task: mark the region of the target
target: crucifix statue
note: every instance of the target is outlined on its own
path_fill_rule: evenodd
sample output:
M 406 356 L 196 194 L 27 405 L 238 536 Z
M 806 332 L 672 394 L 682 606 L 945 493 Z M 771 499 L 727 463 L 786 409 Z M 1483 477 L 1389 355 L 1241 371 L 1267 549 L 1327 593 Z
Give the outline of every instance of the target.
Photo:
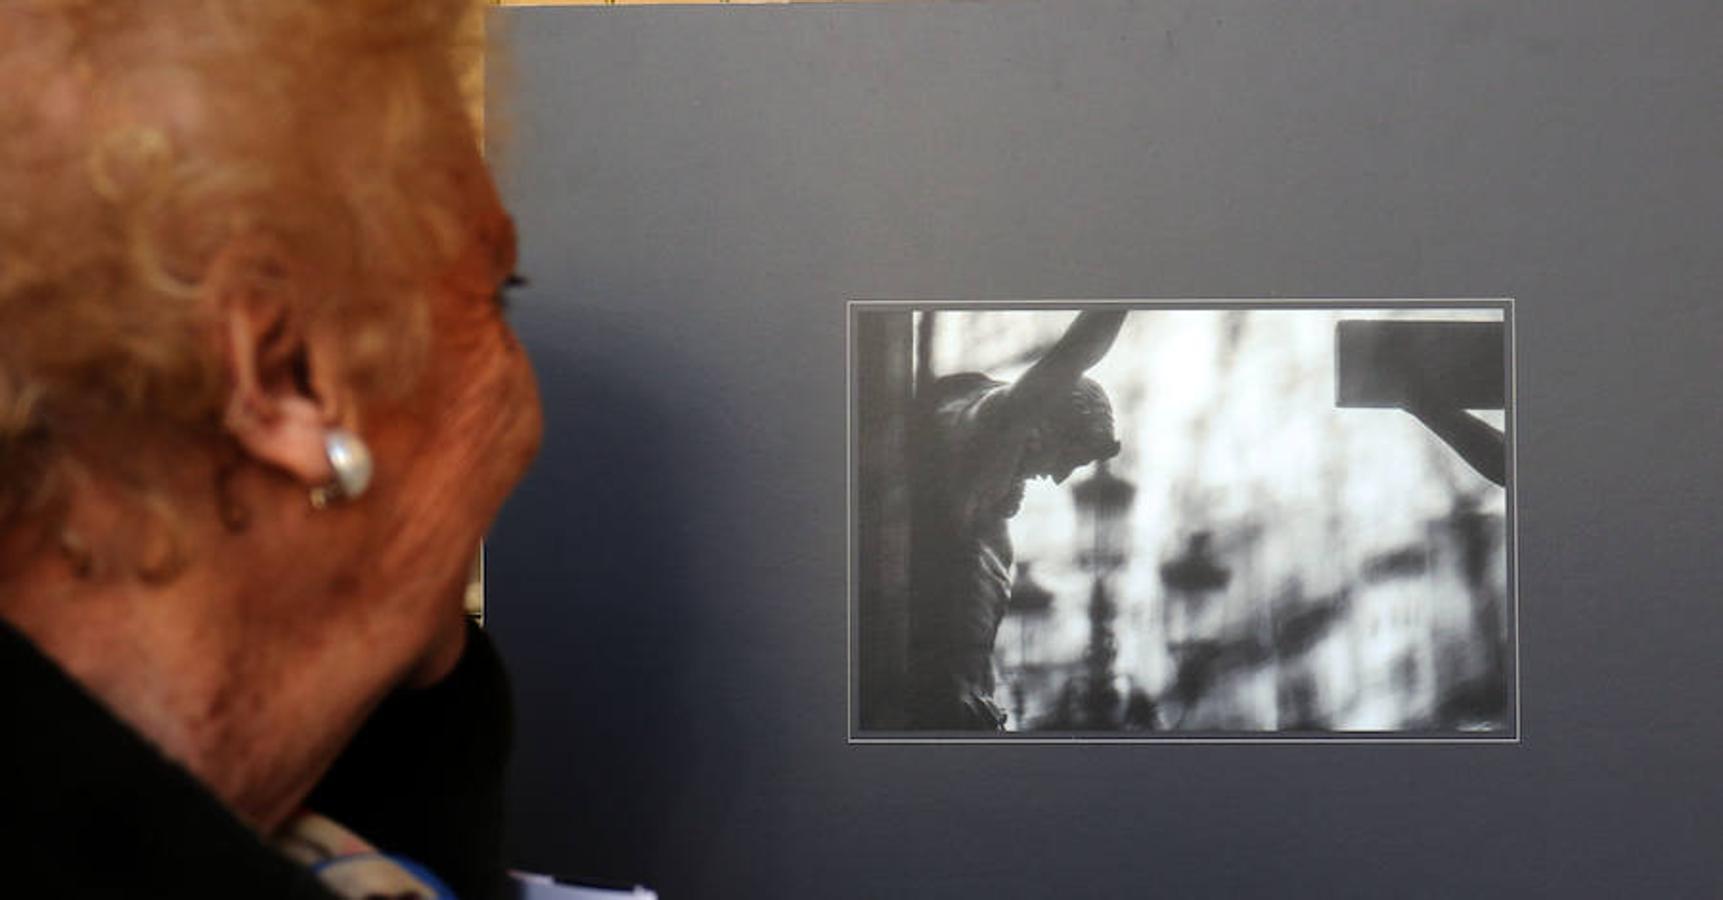
M 1044 478 L 1060 484 L 1077 468 L 1118 454 L 1110 400 L 1100 385 L 1082 374 L 1102 359 L 1115 340 L 1127 313 L 1113 310 L 1090 310 L 1080 313 L 1059 339 L 1013 383 L 973 372 L 949 375 L 930 382 L 917 395 L 913 426 L 910 645 L 911 717 L 914 728 L 933 730 L 1000 730 L 1006 717 L 992 698 L 995 686 L 992 656 L 996 634 L 1010 598 L 1014 553 L 1006 522 L 1019 511 L 1028 479 Z

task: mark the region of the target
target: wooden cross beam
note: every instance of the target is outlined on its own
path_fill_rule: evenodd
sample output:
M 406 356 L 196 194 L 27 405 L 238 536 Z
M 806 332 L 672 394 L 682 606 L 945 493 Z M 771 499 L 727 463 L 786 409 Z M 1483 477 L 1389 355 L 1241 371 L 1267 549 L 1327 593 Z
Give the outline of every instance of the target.
M 1338 323 L 1336 331 L 1336 405 L 1341 408 L 1402 408 L 1415 416 L 1480 474 L 1499 485 L 1506 484 L 1506 454 L 1504 434 L 1466 411 L 1506 408 L 1506 355 L 1504 322 L 1395 321 L 1349 320 Z

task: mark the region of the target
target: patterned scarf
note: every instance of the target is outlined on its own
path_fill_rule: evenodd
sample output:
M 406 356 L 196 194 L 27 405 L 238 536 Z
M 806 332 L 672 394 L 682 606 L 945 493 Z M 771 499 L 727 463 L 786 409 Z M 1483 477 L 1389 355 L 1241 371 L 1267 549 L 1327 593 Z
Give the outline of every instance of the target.
M 273 840 L 275 847 L 291 859 L 310 868 L 329 891 L 348 900 L 458 900 L 449 888 L 425 867 L 409 859 L 384 853 L 333 820 L 313 812 L 303 810 L 285 824 Z

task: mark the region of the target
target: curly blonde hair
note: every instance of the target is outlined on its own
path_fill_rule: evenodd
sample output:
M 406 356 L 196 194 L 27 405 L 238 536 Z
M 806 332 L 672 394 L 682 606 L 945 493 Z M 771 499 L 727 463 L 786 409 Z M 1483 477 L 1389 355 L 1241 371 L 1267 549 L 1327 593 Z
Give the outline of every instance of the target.
M 217 434 L 228 387 L 212 309 L 200 289 L 218 252 L 238 239 L 265 241 L 288 266 L 259 265 L 246 275 L 290 292 L 304 321 L 344 335 L 343 378 L 362 399 L 404 392 L 416 381 L 427 345 L 426 273 L 450 262 L 465 228 L 445 157 L 474 137 L 462 91 L 479 51 L 480 0 L 9 0 L 0 11 L 0 86 L 10 97 L 0 111 L 0 534 L 53 510 L 79 463 L 68 450 L 90 440 L 87 427 L 123 437 L 129 424 Z

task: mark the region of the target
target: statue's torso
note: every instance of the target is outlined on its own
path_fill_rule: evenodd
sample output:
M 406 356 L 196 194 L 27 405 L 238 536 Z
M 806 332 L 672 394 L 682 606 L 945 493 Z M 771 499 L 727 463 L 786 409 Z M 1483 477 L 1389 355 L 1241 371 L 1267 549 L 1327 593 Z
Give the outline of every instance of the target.
M 990 697 L 994 685 L 991 657 L 997 631 L 1010 599 L 1014 554 L 1005 511 L 1022 449 L 997 420 L 997 402 L 1006 385 L 978 380 L 973 389 L 952 394 L 933 409 L 924 437 L 932 443 L 919 469 L 917 496 L 915 601 L 918 615 L 916 641 L 948 678 L 978 698 Z

